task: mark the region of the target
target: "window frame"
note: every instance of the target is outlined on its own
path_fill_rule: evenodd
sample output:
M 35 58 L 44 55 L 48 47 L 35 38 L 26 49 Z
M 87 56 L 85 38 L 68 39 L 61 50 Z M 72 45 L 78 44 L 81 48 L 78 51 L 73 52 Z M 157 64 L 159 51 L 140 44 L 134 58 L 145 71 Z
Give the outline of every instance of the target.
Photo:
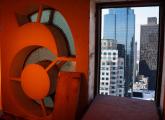
M 155 98 L 155 102 L 157 107 L 160 108 L 161 91 L 163 66 L 163 62 L 164 46 L 164 16 L 163 0 L 155 1 L 140 1 L 136 0 L 134 1 L 130 1 L 114 2 L 110 2 L 96 3 L 96 18 L 95 23 L 96 27 L 95 34 L 95 72 L 94 89 L 94 96 L 95 96 L 99 94 L 100 80 L 100 67 L 101 67 L 100 63 L 101 59 L 101 9 L 106 8 L 110 8 L 135 7 L 144 7 L 155 6 L 159 6 L 159 24 L 158 47 L 157 67 L 157 77 L 156 81 Z

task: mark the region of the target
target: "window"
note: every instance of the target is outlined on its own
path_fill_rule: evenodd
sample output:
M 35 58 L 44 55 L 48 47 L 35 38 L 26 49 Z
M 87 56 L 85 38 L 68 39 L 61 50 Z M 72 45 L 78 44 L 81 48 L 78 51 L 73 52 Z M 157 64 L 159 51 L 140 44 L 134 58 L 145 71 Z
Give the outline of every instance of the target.
M 104 55 L 107 55 L 106 51 L 105 53 L 104 51 Z
M 112 62 L 112 65 L 116 65 L 116 63 L 114 62 Z
M 115 80 L 116 77 L 111 77 L 111 79 Z
M 103 67 L 101 67 L 101 70 L 105 70 L 105 68 Z
M 115 76 L 116 72 L 111 72 L 113 76 L 114 74 Z
M 110 92 L 113 94 L 116 92 L 112 91 Z
M 117 68 L 113 67 L 112 66 L 112 70 L 115 70 Z
M 108 55 L 112 55 L 112 59 L 108 58 L 103 60 L 106 62 L 110 62 L 110 70 L 106 69 L 104 72 L 106 73 L 108 71 L 112 73 L 109 79 L 109 86 L 114 83 L 117 87 L 113 94 L 118 95 L 117 91 L 121 88 L 125 88 L 122 90 L 120 90 L 121 96 L 128 97 L 133 97 L 131 91 L 142 90 L 138 86 L 135 81 L 139 81 L 139 83 L 145 90 L 141 92 L 150 91 L 155 91 L 156 86 L 157 70 L 157 64 L 159 56 L 158 57 L 159 31 L 159 6 L 135 7 L 106 7 L 100 8 L 101 15 L 99 14 L 101 19 L 100 21 L 101 27 L 99 31 L 99 36 L 101 37 L 97 39 L 101 41 L 106 41 L 106 46 L 104 46 L 104 51 L 108 51 Z M 102 44 L 99 43 L 100 51 L 102 51 Z M 147 83 L 148 87 L 144 87 Z M 100 58 L 100 63 L 102 60 Z M 151 11 L 153 11 L 151 15 Z M 109 95 L 111 95 L 111 91 Z M 98 42 L 101 43 L 103 42 Z
M 103 91 L 102 93 L 101 91 L 101 95 L 104 95 Z
M 112 86 L 111 89 L 115 89 L 115 86 Z
M 123 69 L 123 67 L 119 66 L 119 69 Z
M 110 84 L 112 84 L 112 85 L 117 83 L 111 81 Z

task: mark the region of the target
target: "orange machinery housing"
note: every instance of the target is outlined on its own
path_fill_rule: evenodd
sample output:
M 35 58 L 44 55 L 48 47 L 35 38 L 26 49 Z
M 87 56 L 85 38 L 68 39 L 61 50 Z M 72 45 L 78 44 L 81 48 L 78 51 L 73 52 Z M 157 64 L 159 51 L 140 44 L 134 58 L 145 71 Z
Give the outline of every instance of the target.
M 1 16 L 4 16 L 1 20 L 3 30 L 1 39 L 2 65 L 2 110 L 7 113 L 9 113 L 21 119 L 39 120 L 56 119 L 65 120 L 66 118 L 71 119 L 75 119 L 77 111 L 80 116 L 89 101 L 88 98 L 88 83 L 87 79 L 88 73 L 88 51 L 89 29 L 89 22 L 88 18 L 89 14 L 89 1 L 87 0 L 82 1 L 72 0 L 71 1 L 63 0 L 64 1 L 58 0 L 54 1 L 50 0 L 45 0 L 41 1 L 37 0 L 33 0 L 25 1 L 19 0 L 16 5 L 15 1 L 2 1 L 2 12 Z M 71 56 L 67 41 L 65 36 L 59 28 L 55 26 L 51 26 L 40 23 L 41 20 L 43 7 L 44 5 L 51 6 L 50 8 L 60 11 L 66 19 L 70 27 L 74 40 L 76 52 L 76 56 Z M 25 62 L 31 53 L 38 48 L 45 48 L 52 52 L 56 57 L 53 61 L 39 61 L 39 63 L 30 64 L 26 65 Z M 67 62 L 72 62 L 77 64 L 73 72 L 60 72 L 60 68 Z M 37 9 L 38 11 L 37 21 L 32 23 L 27 22 L 27 19 L 23 19 L 34 12 L 36 12 Z M 49 95 L 52 96 L 54 107 L 52 108 L 47 108 L 45 105 L 44 98 Z M 56 85 L 51 85 L 55 83 L 51 80 L 49 72 L 52 69 L 54 69 L 54 73 L 57 74 Z M 67 115 L 62 114 L 63 110 Z M 56 89 L 54 94 L 53 89 Z M 80 87 L 80 82 L 81 84 L 81 90 Z

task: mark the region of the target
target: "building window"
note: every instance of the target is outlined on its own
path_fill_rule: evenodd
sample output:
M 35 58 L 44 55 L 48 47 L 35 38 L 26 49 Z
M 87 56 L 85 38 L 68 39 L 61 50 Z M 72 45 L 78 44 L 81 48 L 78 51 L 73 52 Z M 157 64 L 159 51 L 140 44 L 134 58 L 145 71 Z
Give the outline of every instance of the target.
M 111 89 L 115 89 L 115 86 L 112 86 Z
M 106 45 L 99 44 L 102 51 L 107 51 L 107 55 L 112 55 L 110 60 L 109 56 L 103 61 L 106 63 L 105 66 L 109 65 L 109 69 L 105 69 L 105 74 L 108 75 L 107 72 L 111 73 L 109 79 L 105 79 L 109 81 L 109 86 L 115 85 L 117 91 L 121 92 L 121 96 L 129 97 L 133 97 L 131 91 L 141 90 L 142 87 L 136 87 L 139 85 L 146 89 L 142 91 L 143 93 L 146 90 L 151 91 L 155 91 L 156 85 L 157 69 L 158 67 L 157 62 L 158 62 L 157 58 L 160 57 L 158 54 L 159 23 L 159 6 L 154 6 L 148 7 L 109 7 L 104 7 L 100 9 L 101 15 L 99 18 L 101 18 L 101 27 L 97 27 L 101 29 L 99 34 L 101 42 L 100 43 L 106 42 Z M 152 96 L 151 100 L 154 100 L 155 96 Z M 117 92 L 112 94 L 118 96 Z M 123 91 L 118 89 L 123 88 Z M 114 89 L 112 87 L 108 87 L 111 89 Z M 140 11 L 146 11 L 144 12 L 138 12 Z M 103 62 L 102 58 L 100 61 Z M 149 14 L 153 11 L 151 15 Z M 146 88 L 146 83 L 148 87 Z M 138 84 L 135 82 L 138 81 Z M 110 94 L 111 95 L 112 91 Z
M 112 75 L 115 75 L 117 73 L 115 72 L 111 72 Z
M 111 77 L 112 80 L 115 80 L 117 78 L 115 77 Z
M 101 67 L 101 70 L 105 70 L 105 67 Z
M 112 67 L 112 70 L 115 70 L 116 68 L 117 67 Z
M 112 65 L 116 65 L 116 63 L 114 62 L 112 62 Z
M 106 95 L 108 95 L 107 91 L 105 94 Z
M 105 90 L 108 90 L 108 88 L 105 88 Z
M 113 60 L 116 60 L 115 56 L 114 58 L 113 56 Z
M 108 76 L 107 78 L 106 76 L 106 80 L 109 80 Z
M 112 91 L 110 92 L 113 94 L 116 92 Z

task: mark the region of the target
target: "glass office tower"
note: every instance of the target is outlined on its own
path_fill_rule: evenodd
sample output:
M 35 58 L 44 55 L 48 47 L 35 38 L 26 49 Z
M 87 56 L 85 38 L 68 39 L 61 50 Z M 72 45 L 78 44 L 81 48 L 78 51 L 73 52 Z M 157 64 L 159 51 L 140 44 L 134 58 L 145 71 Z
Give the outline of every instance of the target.
M 104 16 L 104 22 L 103 35 L 103 39 L 112 39 L 117 40 L 117 44 L 120 44 L 124 46 L 125 50 L 124 60 L 125 62 L 125 96 L 127 96 L 128 89 L 131 88 L 133 79 L 133 74 L 134 68 L 133 70 L 134 56 L 134 50 L 135 36 L 135 17 L 134 10 L 133 10 L 129 8 L 110 8 L 109 11 L 109 13 Z

